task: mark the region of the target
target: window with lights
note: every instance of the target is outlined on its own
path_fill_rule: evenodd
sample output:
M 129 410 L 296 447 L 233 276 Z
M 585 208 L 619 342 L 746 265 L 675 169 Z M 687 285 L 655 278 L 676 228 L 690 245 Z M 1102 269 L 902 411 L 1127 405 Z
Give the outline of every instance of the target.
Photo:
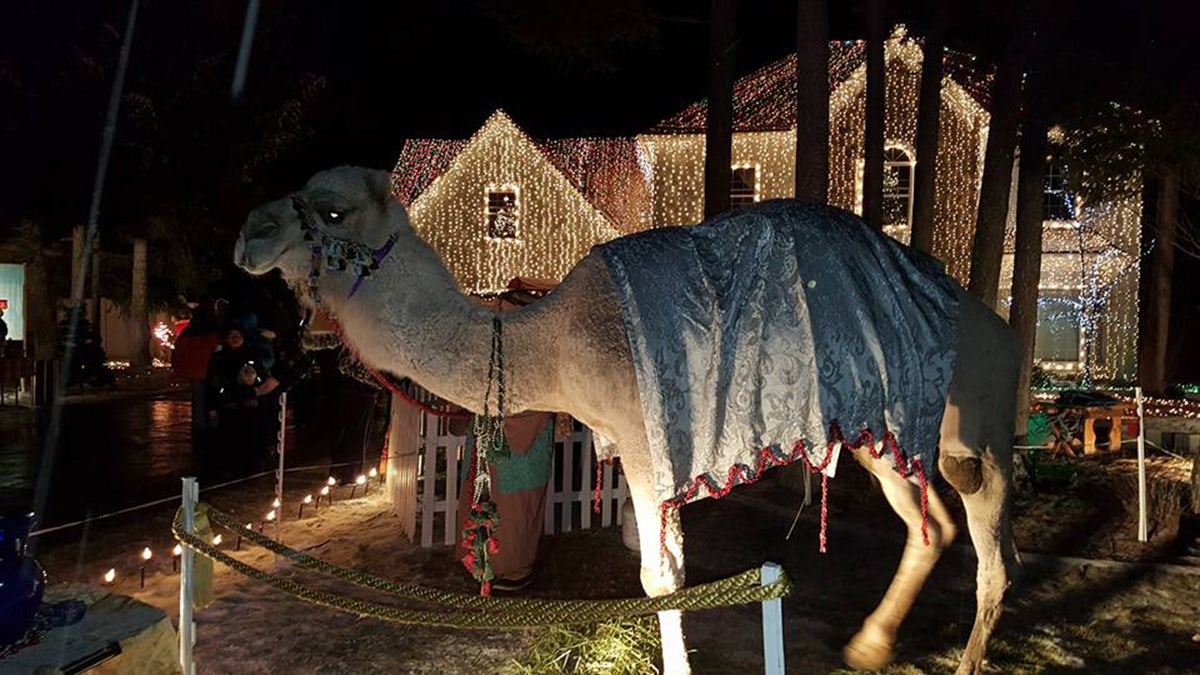
M 1067 192 L 1065 175 L 1061 165 L 1057 162 L 1051 160 L 1047 163 L 1044 187 L 1043 216 L 1043 221 L 1075 221 L 1076 217 L 1074 201 L 1073 197 Z
M 907 151 L 900 147 L 892 146 L 884 149 L 883 196 L 882 202 L 883 212 L 883 227 L 897 239 L 901 229 L 906 229 L 911 225 L 914 182 L 913 184 L 914 161 Z
M 484 224 L 487 238 L 499 240 L 516 240 L 519 236 L 520 210 L 519 190 L 517 186 L 505 185 L 507 186 L 487 186 L 484 191 Z
M 1053 294 L 1040 297 L 1038 305 L 1038 318 L 1035 343 L 1035 359 L 1044 362 L 1067 362 L 1078 363 L 1081 359 L 1081 308 L 1078 296 L 1063 294 Z
M 758 165 L 743 164 L 733 166 L 731 177 L 730 205 L 733 210 L 753 205 L 760 200 L 760 178 Z

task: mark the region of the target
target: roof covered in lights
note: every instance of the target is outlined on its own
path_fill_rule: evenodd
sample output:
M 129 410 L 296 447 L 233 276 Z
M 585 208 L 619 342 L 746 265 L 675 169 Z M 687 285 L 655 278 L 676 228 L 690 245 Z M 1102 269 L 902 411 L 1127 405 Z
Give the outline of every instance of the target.
M 630 233 L 646 229 L 649 224 L 651 178 L 648 160 L 634 138 L 576 138 L 541 140 L 530 138 L 552 165 L 559 170 L 576 189 L 621 232 Z M 436 139 L 411 139 L 404 144 L 393 174 L 393 195 L 407 207 L 441 175 L 446 172 L 469 141 Z M 502 111 L 497 111 L 484 127 L 500 116 L 511 122 Z
M 796 54 L 791 54 L 735 82 L 733 104 L 734 130 L 740 132 L 771 131 L 786 131 L 796 127 Z M 978 61 L 973 55 L 947 50 L 944 54 L 944 74 L 961 86 L 985 111 L 990 108 L 992 67 Z M 866 42 L 860 41 L 835 41 L 830 43 L 829 77 L 831 94 L 865 64 Z M 704 133 L 706 125 L 707 98 L 693 104 L 674 116 L 649 129 L 650 134 L 687 134 Z M 888 43 L 903 41 L 923 47 L 923 41 L 906 37 L 904 27 L 899 25 Z M 889 49 L 889 58 L 895 58 Z

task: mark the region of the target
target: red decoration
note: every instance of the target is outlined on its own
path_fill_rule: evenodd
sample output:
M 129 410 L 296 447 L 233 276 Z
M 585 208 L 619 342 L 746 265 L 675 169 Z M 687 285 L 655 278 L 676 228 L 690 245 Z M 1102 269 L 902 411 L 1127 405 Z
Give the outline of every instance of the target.
M 876 449 L 874 437 L 870 430 L 863 428 L 855 442 L 846 441 L 838 425 L 835 421 L 831 426 L 825 455 L 819 464 L 812 461 L 809 449 L 803 440 L 797 440 L 793 445 L 791 451 L 780 456 L 769 445 L 760 451 L 753 468 L 739 463 L 731 467 L 723 484 L 719 486 L 706 474 L 695 477 L 686 487 L 682 494 L 661 504 L 660 551 L 666 556 L 666 526 L 670 512 L 695 499 L 701 487 L 705 489 L 708 497 L 719 499 L 727 495 L 735 486 L 754 483 L 759 480 L 767 469 L 791 464 L 800 459 L 811 473 L 822 473 L 821 519 L 819 545 L 821 553 L 826 553 L 827 535 L 827 519 L 828 475 L 824 473 L 834 455 L 833 450 L 838 442 L 851 451 L 866 447 L 872 458 L 878 459 L 886 453 L 891 455 L 897 471 L 904 479 L 914 473 L 919 480 L 921 489 L 922 533 L 925 545 L 929 545 L 927 522 L 928 487 L 924 470 L 919 459 L 910 459 L 900 450 L 893 433 L 886 431 L 881 441 L 882 451 Z
M 593 513 L 597 514 L 601 514 L 601 507 L 602 467 L 602 463 L 599 459 L 596 463 L 596 469 L 595 484 L 593 498 Z M 609 459 L 604 461 L 611 466 L 613 460 Z

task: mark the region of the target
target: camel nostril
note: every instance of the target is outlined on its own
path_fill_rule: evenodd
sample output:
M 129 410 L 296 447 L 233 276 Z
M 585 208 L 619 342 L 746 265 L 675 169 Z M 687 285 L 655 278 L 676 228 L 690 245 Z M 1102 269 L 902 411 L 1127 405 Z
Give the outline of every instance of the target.
M 254 239 L 265 239 L 276 235 L 280 228 L 279 224 L 272 220 L 267 220 L 258 224 L 251 230 L 246 238 L 247 240 Z

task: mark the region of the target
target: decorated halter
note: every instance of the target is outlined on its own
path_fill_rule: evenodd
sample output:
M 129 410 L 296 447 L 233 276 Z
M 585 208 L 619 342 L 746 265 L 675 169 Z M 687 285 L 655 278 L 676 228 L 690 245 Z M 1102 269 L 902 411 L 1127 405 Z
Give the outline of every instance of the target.
M 356 278 L 347 297 L 353 297 L 365 279 L 369 278 L 393 248 L 399 237 L 399 231 L 392 234 L 381 247 L 374 249 L 363 243 L 332 235 L 322 230 L 316 223 L 310 207 L 299 197 L 292 197 L 292 205 L 298 216 L 312 255 L 312 259 L 308 282 L 309 296 L 315 304 L 320 304 L 319 279 L 322 262 L 328 269 L 339 271 L 350 271 Z

